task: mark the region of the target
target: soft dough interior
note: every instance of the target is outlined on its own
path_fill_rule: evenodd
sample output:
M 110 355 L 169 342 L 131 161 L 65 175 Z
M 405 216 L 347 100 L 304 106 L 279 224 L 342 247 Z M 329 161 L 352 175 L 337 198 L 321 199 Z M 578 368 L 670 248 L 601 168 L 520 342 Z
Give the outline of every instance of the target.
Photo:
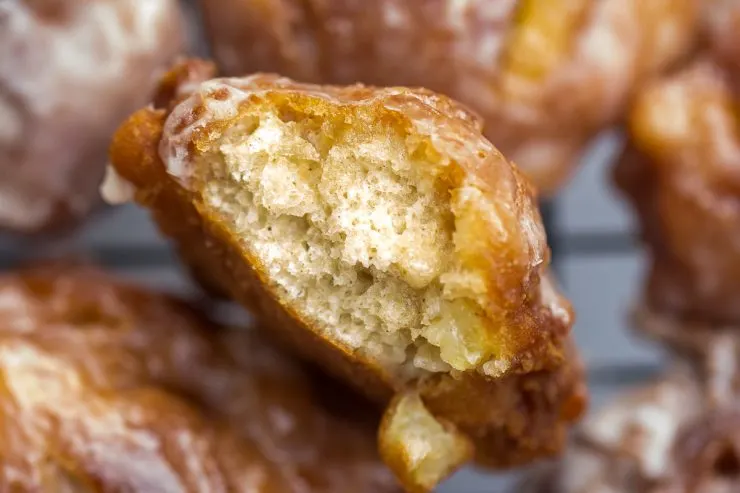
M 400 123 L 371 118 L 365 109 L 321 118 L 287 105 L 283 108 L 257 106 L 227 130 L 202 158 L 202 196 L 208 215 L 225 224 L 266 275 L 281 298 L 320 334 L 394 371 L 413 376 L 421 371 L 438 372 L 479 368 L 490 374 L 501 370 L 477 297 L 485 291 L 482 279 L 474 272 L 464 270 L 456 259 L 455 221 L 450 195 L 477 191 L 450 191 L 452 167 L 426 139 L 408 133 Z

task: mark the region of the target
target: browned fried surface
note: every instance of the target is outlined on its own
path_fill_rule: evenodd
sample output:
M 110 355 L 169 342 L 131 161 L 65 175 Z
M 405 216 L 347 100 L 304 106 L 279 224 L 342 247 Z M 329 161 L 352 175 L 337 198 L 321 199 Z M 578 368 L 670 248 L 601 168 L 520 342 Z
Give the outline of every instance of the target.
M 715 408 L 711 402 L 703 399 L 705 389 L 681 371 L 677 370 L 652 383 L 631 390 L 584 422 L 562 462 L 537 472 L 517 491 L 524 493 L 730 493 L 740 490 L 740 417 L 735 406 Z
M 113 131 L 129 113 L 147 102 L 159 76 L 182 47 L 180 15 L 176 0 L 71 0 L 63 2 L 52 0 L 4 1 L 0 7 L 0 228 L 30 233 L 44 229 L 58 229 L 89 211 L 98 201 L 97 188 L 105 170 L 107 148 Z
M 215 328 L 179 302 L 120 284 L 103 274 L 86 267 L 42 267 L 0 277 L 0 489 L 4 491 L 277 492 L 365 492 L 397 491 L 391 475 L 378 461 L 371 429 L 329 412 L 332 407 L 305 376 L 305 369 L 289 361 L 252 332 Z
M 740 195 L 740 132 L 737 95 L 721 70 L 709 61 L 702 60 L 674 76 L 654 82 L 639 95 L 630 116 L 630 145 L 615 172 L 616 183 L 631 201 L 638 214 L 644 240 L 649 249 L 651 262 L 647 288 L 647 303 L 652 310 L 671 314 L 684 319 L 696 319 L 710 325 L 737 324 L 740 320 L 740 306 L 737 301 L 740 290 L 740 215 L 737 202 Z
M 653 340 L 669 350 L 673 358 L 680 359 L 685 366 L 690 369 L 704 389 L 704 397 L 708 405 L 733 407 L 740 390 L 740 368 L 737 363 L 740 358 L 740 340 L 736 326 L 718 326 L 698 321 L 688 321 L 663 313 L 657 313 L 642 305 L 634 313 L 634 326 L 641 335 Z
M 466 0 L 378 0 L 370 2 L 343 0 L 205 0 L 201 2 L 217 61 L 228 75 L 241 75 L 261 71 L 275 72 L 304 81 L 341 84 L 360 82 L 382 86 L 422 86 L 457 98 L 485 117 L 486 134 L 505 155 L 519 164 L 542 192 L 553 193 L 566 180 L 580 155 L 581 148 L 594 133 L 620 116 L 626 99 L 637 83 L 681 57 L 693 44 L 700 2 L 696 0 L 609 0 L 594 2 L 587 0 Z
M 474 118 L 451 101 L 427 92 L 350 87 L 345 89 L 300 85 L 286 79 L 258 76 L 243 80 L 226 80 L 226 94 L 218 83 L 200 87 L 189 103 L 177 107 L 173 116 L 162 110 L 143 110 L 137 113 L 117 132 L 111 155 L 116 171 L 137 188 L 136 200 L 150 209 L 163 232 L 173 239 L 184 258 L 223 291 L 257 313 L 264 322 L 302 354 L 323 364 L 372 396 L 385 401 L 395 392 L 410 388 L 418 389 L 431 412 L 450 421 L 476 442 L 478 459 L 497 465 L 526 462 L 558 450 L 567 424 L 579 416 L 585 402 L 581 370 L 577 357 L 563 348 L 573 318 L 567 303 L 543 277 L 546 254 L 542 236 L 532 237 L 521 221 L 535 221 L 532 227 L 541 235 L 541 226 L 528 188 L 515 171 L 478 133 Z M 320 336 L 271 290 L 271 280 L 243 253 L 227 226 L 202 215 L 200 197 L 188 189 L 191 184 L 182 172 L 192 165 L 187 156 L 175 177 L 169 174 L 158 150 L 184 148 L 172 146 L 175 134 L 162 141 L 164 125 L 195 129 L 185 145 L 188 154 L 195 155 L 245 107 L 262 97 L 268 101 L 291 100 L 314 105 L 331 114 L 369 106 L 381 118 L 430 129 L 443 150 L 456 158 L 451 180 L 471 179 L 498 206 L 514 212 L 514 216 L 501 215 L 509 235 L 504 238 L 485 240 L 486 220 L 468 233 L 476 237 L 471 246 L 486 245 L 486 256 L 474 256 L 491 283 L 491 308 L 503 315 L 510 329 L 511 366 L 503 372 L 508 375 L 496 380 L 470 373 L 436 374 L 410 382 Z M 249 91 L 244 106 L 224 104 L 220 107 L 230 118 L 213 120 L 208 125 L 194 124 L 202 114 L 214 115 L 204 106 L 190 106 L 195 99 L 217 97 L 228 102 L 228 91 Z
M 543 370 L 521 375 L 512 375 L 493 382 L 480 376 L 457 379 L 446 377 L 430 380 L 422 384 L 422 394 L 429 408 L 438 415 L 454 423 L 474 441 L 479 462 L 489 467 L 502 468 L 523 465 L 538 459 L 557 455 L 562 451 L 567 437 L 568 425 L 576 421 L 586 409 L 588 399 L 583 370 L 579 357 L 574 347 L 570 346 L 565 351 L 565 364 L 554 370 Z

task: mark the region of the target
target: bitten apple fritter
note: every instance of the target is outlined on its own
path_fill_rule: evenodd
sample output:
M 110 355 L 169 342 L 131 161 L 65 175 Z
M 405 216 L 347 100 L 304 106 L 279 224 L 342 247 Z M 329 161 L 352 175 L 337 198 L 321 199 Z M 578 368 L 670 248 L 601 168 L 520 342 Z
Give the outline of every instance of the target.
M 97 192 L 107 161 L 106 153 L 113 133 L 126 116 L 149 100 L 159 78 L 183 47 L 182 25 L 177 0 L 0 0 L 0 229 L 23 233 L 56 230 L 70 225 L 90 211 L 99 200 Z
M 372 422 L 354 421 L 332 409 L 332 400 L 349 400 L 351 395 L 323 395 L 306 375 L 306 369 L 287 359 L 252 331 L 217 328 L 181 302 L 126 285 L 91 267 L 54 265 L 0 275 L 0 491 L 177 493 L 184 492 L 304 493 L 391 492 L 400 491 L 390 471 L 380 462 L 375 447 Z
M 201 0 L 215 56 L 227 76 L 263 71 L 275 72 L 306 82 L 340 84 L 363 83 L 381 86 L 421 86 L 462 101 L 484 117 L 486 136 L 509 158 L 519 165 L 543 193 L 554 193 L 577 165 L 583 147 L 598 131 L 621 117 L 626 101 L 637 84 L 676 61 L 692 48 L 698 28 L 700 0 L 381 0 L 360 2 L 352 0 Z
M 119 129 L 110 153 L 119 189 L 135 189 L 135 199 L 150 209 L 163 232 L 170 237 L 200 277 L 254 311 L 265 326 L 291 343 L 296 350 L 346 378 L 371 396 L 385 403 L 393 397 L 381 428 L 380 450 L 409 489 L 426 490 L 473 453 L 481 460 L 498 466 L 524 462 L 559 450 L 567 424 L 580 414 L 584 402 L 580 364 L 567 339 L 573 319 L 570 307 L 547 276 L 548 248 L 529 182 L 481 135 L 479 121 L 455 102 L 429 91 L 392 88 L 317 86 L 269 75 L 206 80 L 208 65 L 192 61 L 175 69 L 165 78 L 157 105 L 136 113 Z M 115 179 L 103 188 L 115 191 Z

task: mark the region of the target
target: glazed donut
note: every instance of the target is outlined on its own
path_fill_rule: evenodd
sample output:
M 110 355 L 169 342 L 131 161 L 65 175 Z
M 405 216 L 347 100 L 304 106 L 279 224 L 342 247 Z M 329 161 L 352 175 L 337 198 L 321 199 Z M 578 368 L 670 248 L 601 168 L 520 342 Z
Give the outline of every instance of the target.
M 331 395 L 319 390 L 327 384 L 310 379 L 305 367 L 291 361 L 253 331 L 215 327 L 183 302 L 127 285 L 91 267 L 75 265 L 46 265 L 0 275 L 0 491 L 74 491 L 304 493 L 400 492 L 391 472 L 381 464 L 376 451 L 372 416 L 363 402 L 332 386 Z M 344 400 L 344 411 L 331 402 Z
M 420 86 L 448 95 L 470 106 L 484 118 L 486 136 L 510 159 L 517 163 L 543 193 L 552 194 L 566 181 L 579 160 L 583 147 L 599 130 L 621 118 L 627 98 L 639 83 L 674 63 L 693 47 L 698 29 L 701 2 L 694 0 L 544 0 L 375 0 L 367 3 L 351 0 L 201 0 L 201 5 L 216 59 L 226 76 L 259 72 L 275 72 L 305 82 L 337 84 L 365 83 L 381 86 Z
M 676 74 L 652 82 L 640 92 L 630 113 L 628 147 L 615 169 L 615 183 L 636 210 L 650 262 L 645 298 L 647 308 L 660 314 L 714 326 L 729 326 L 740 324 L 740 306 L 737 302 L 740 291 L 740 221 L 740 121 L 737 109 L 738 97 L 724 71 L 711 60 L 703 58 Z
M 730 493 L 740 489 L 740 412 L 736 405 L 724 407 L 706 406 L 703 400 L 703 390 L 694 379 L 678 370 L 647 386 L 633 390 L 585 421 L 564 458 L 559 464 L 547 466 L 535 472 L 515 491 L 522 493 Z
M 107 148 L 114 130 L 128 114 L 148 101 L 159 77 L 183 47 L 182 27 L 178 2 L 173 0 L 15 0 L 0 2 L 0 229 L 23 233 L 57 230 L 84 216 L 99 200 L 97 191 L 107 163 Z

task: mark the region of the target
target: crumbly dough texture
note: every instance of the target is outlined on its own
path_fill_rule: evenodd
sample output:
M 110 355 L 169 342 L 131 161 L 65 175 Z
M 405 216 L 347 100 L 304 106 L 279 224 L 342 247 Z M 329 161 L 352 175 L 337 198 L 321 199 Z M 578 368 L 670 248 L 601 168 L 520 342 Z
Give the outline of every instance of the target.
M 345 493 L 352 491 L 372 493 L 401 491 L 389 470 L 380 462 L 374 445 L 372 421 L 364 422 L 362 407 L 356 408 L 358 420 L 348 418 L 352 396 L 331 386 L 331 393 L 318 391 L 325 384 L 308 378 L 306 369 L 286 358 L 253 331 L 217 328 L 179 301 L 130 287 L 89 266 L 41 266 L 0 277 L 0 490 L 7 491 L 106 492 L 146 492 Z
M 576 433 L 570 448 L 560 463 L 541 468 L 516 489 L 516 493 L 731 493 L 740 490 L 740 417 L 735 406 L 717 407 L 704 399 L 704 389 L 680 366 L 654 382 L 627 392 L 616 401 L 587 419 Z
M 637 97 L 629 119 L 630 143 L 615 171 L 616 184 L 630 201 L 639 217 L 643 240 L 650 254 L 650 268 L 646 290 L 646 306 L 653 311 L 715 326 L 740 324 L 740 244 L 740 211 L 736 205 L 740 194 L 740 114 L 738 110 L 738 92 L 733 89 L 733 82 L 726 72 L 712 60 L 705 57 L 678 73 L 651 83 Z
M 477 118 L 455 102 L 427 91 L 392 88 L 314 86 L 268 75 L 197 82 L 209 74 L 206 65 L 194 61 L 177 67 L 165 79 L 158 100 L 163 109 L 145 109 L 133 115 L 117 134 L 110 154 L 117 174 L 137 188 L 136 200 L 151 209 L 163 232 L 174 239 L 183 256 L 205 282 L 255 311 L 265 324 L 304 354 L 344 376 L 370 395 L 385 402 L 397 392 L 416 390 L 431 414 L 447 420 L 476 443 L 476 456 L 495 465 L 522 462 L 558 450 L 566 424 L 578 416 L 584 403 L 580 363 L 566 342 L 572 321 L 571 309 L 547 277 L 548 250 L 530 186 L 481 134 Z
M 448 95 L 470 106 L 484 118 L 486 134 L 508 158 L 517 163 L 544 194 L 557 191 L 577 164 L 583 147 L 598 131 L 621 117 L 628 97 L 639 83 L 676 62 L 693 46 L 699 25 L 701 0 L 544 0 L 378 0 L 363 2 L 348 0 L 204 0 L 200 1 L 217 61 L 228 76 L 262 71 L 275 72 L 307 82 L 341 84 L 360 82 L 382 86 L 421 86 Z
M 0 228 L 22 233 L 57 230 L 86 214 L 99 200 L 97 189 L 107 162 L 106 152 L 113 132 L 127 115 L 148 101 L 159 77 L 183 47 L 182 28 L 178 2 L 173 0 L 19 0 L 0 2 Z

